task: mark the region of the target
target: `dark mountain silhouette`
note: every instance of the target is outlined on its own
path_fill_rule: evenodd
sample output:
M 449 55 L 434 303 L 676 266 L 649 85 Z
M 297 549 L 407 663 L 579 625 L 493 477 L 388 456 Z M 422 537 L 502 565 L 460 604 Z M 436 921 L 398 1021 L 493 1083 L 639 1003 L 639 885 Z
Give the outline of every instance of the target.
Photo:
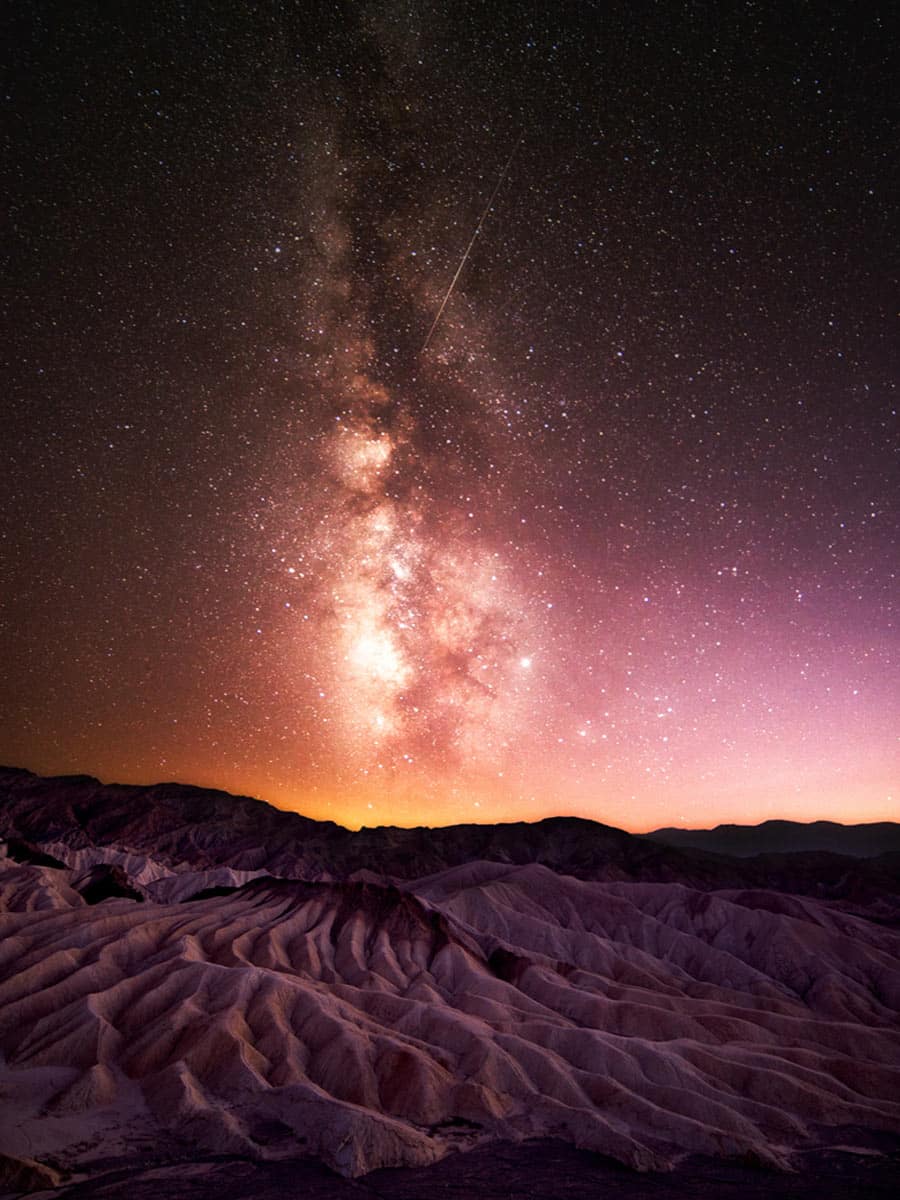
M 900 852 L 900 823 L 886 822 L 847 825 L 829 821 L 805 823 L 782 820 L 769 820 L 757 825 L 722 824 L 712 829 L 661 828 L 642 836 L 650 840 L 682 849 L 698 849 L 725 855 L 743 857 L 774 853 L 825 852 L 860 858 L 874 857 L 891 852 Z
M 277 809 L 256 799 L 174 783 L 150 786 L 106 785 L 87 775 L 42 778 L 20 769 L 0 768 L 0 835 L 45 845 L 63 844 L 75 852 L 103 846 L 127 847 L 131 853 L 150 855 L 163 864 L 190 863 L 196 870 L 222 868 L 309 879 L 345 879 L 364 871 L 388 879 L 414 879 L 473 861 L 543 865 L 554 871 L 587 880 L 671 881 L 702 889 L 744 886 L 770 888 L 857 903 L 873 896 L 900 896 L 900 855 L 886 854 L 865 862 L 833 851 L 809 850 L 771 853 L 738 862 L 713 849 L 671 846 L 652 836 L 640 836 L 581 818 L 557 816 L 536 822 L 489 825 L 464 824 L 433 829 L 384 826 L 353 831 Z

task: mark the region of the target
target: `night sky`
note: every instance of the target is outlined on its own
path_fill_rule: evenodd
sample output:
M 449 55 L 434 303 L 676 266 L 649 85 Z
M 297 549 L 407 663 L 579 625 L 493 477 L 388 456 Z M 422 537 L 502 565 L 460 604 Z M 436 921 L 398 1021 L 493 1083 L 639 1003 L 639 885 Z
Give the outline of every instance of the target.
M 120 782 L 182 781 L 236 790 L 350 825 L 516 820 L 570 812 L 631 829 L 788 817 L 870 820 L 897 817 L 896 522 L 896 51 L 886 3 L 488 3 L 23 3 L 7 7 L 5 107 L 11 205 L 3 409 L 0 761 L 45 773 L 86 772 Z

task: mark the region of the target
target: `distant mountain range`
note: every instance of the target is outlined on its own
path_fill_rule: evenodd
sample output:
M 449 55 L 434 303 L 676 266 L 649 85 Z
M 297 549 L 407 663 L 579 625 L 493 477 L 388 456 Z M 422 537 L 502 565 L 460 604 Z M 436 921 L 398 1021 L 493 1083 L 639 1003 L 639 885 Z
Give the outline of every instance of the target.
M 899 864 L 890 854 L 900 850 L 900 826 L 797 825 L 773 821 L 757 827 L 721 826 L 713 831 L 661 830 L 643 836 L 577 817 L 552 817 L 540 821 L 408 828 L 382 826 L 355 831 L 278 809 L 257 799 L 175 783 L 148 786 L 105 784 L 88 775 L 41 777 L 21 769 L 0 767 L 0 837 L 15 837 L 41 845 L 46 853 L 59 854 L 62 846 L 86 868 L 97 864 L 100 847 L 128 847 L 131 860 L 144 853 L 158 863 L 184 864 L 210 872 L 220 868 L 311 880 L 414 879 L 478 860 L 520 865 L 536 863 L 583 880 L 677 881 L 702 889 L 755 886 L 866 903 L 871 892 L 889 896 L 899 890 L 893 881 Z M 110 861 L 132 872 L 135 865 L 119 849 Z M 869 853 L 859 850 L 866 829 L 879 831 L 865 843 L 874 847 Z M 730 830 L 742 850 L 725 849 Z M 834 834 L 825 844 L 817 840 L 823 828 Z M 837 849 L 845 829 L 850 847 Z M 759 848 L 749 848 L 758 833 Z
M 764 854 L 780 854 L 817 851 L 862 858 L 874 857 L 885 853 L 900 851 L 900 823 L 884 822 L 847 825 L 829 821 L 806 823 L 783 820 L 769 820 L 757 825 L 722 824 L 712 829 L 687 829 L 666 827 L 641 835 L 653 841 L 680 848 L 694 848 L 728 856 L 747 857 Z

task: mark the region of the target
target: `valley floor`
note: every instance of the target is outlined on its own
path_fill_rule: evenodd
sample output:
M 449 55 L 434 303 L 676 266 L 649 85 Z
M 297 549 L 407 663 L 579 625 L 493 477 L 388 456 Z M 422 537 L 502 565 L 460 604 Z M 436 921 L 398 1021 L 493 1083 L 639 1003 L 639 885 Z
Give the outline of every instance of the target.
M 380 1170 L 357 1180 L 345 1180 L 320 1164 L 308 1161 L 274 1163 L 222 1158 L 140 1170 L 120 1168 L 59 1190 L 33 1194 L 31 1200 L 158 1200 L 166 1196 L 182 1200 L 378 1200 L 574 1200 L 586 1196 L 619 1200 L 696 1200 L 700 1197 L 736 1200 L 893 1200 L 900 1187 L 900 1142 L 883 1138 L 878 1146 L 844 1151 L 811 1152 L 801 1157 L 796 1173 L 787 1174 L 697 1157 L 689 1159 L 673 1173 L 636 1174 L 605 1157 L 549 1140 L 535 1140 L 520 1144 L 494 1143 L 424 1168 Z

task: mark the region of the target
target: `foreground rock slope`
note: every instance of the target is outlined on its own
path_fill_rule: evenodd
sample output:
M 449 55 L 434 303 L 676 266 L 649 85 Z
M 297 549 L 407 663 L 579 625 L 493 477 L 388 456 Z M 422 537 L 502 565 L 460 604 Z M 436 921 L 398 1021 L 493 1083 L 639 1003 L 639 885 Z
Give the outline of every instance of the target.
M 641 1170 L 671 1168 L 689 1153 L 788 1168 L 804 1148 L 843 1144 L 850 1129 L 900 1135 L 900 937 L 894 928 L 898 871 L 892 856 L 861 862 L 821 854 L 738 861 L 662 848 L 588 821 L 351 834 L 246 800 L 184 788 L 110 789 L 84 777 L 57 781 L 6 771 L 0 781 L 0 828 L 9 852 L 0 862 L 0 1148 L 20 1189 L 95 1174 L 118 1162 L 228 1155 L 275 1163 L 309 1154 L 345 1176 L 434 1162 L 450 1152 L 492 1142 L 551 1137 Z

